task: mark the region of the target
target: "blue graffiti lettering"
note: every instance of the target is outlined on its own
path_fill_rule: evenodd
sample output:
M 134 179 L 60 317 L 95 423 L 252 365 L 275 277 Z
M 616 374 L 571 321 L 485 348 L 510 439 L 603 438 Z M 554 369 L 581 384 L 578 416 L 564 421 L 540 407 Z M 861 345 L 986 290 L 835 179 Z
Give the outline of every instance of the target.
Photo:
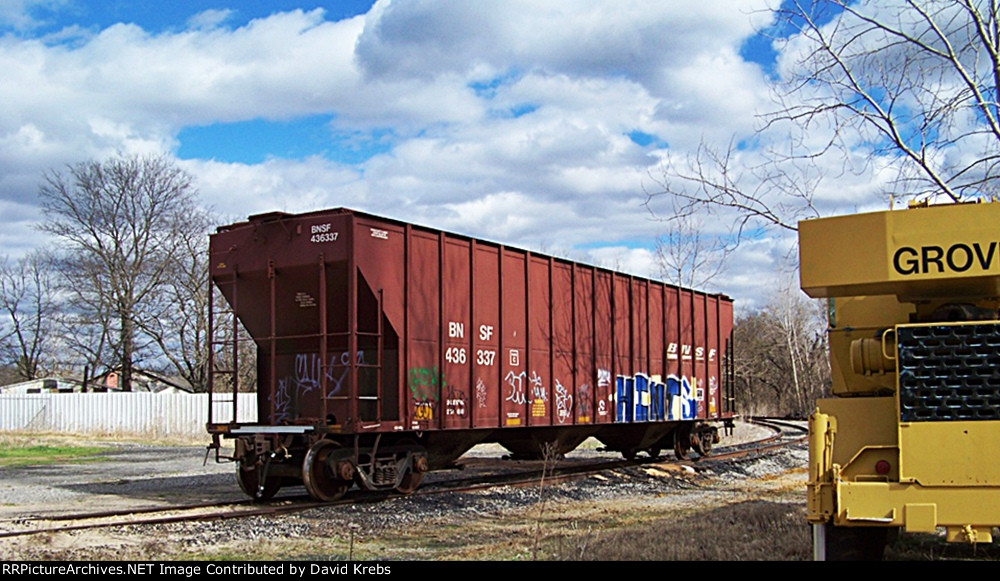
M 666 382 L 656 381 L 644 373 L 639 373 L 632 376 L 617 376 L 615 384 L 616 422 L 637 422 L 675 420 L 691 420 L 697 416 L 697 404 L 691 378 L 669 375 Z
M 302 396 L 320 388 L 323 374 L 321 360 L 317 353 L 303 353 L 295 355 L 292 374 L 279 378 L 276 391 L 272 395 L 275 413 L 274 423 L 294 418 L 296 414 L 294 403 Z M 350 368 L 350 351 L 331 353 L 325 374 L 329 389 L 326 397 L 332 397 L 341 391 Z M 358 350 L 355 361 L 359 365 L 364 363 L 364 351 Z
M 688 420 L 695 419 L 697 411 L 697 404 L 691 382 L 690 378 L 686 377 L 678 377 L 674 375 L 669 375 L 667 381 L 667 390 L 670 397 L 670 401 L 671 405 L 669 409 L 668 419 L 677 420 Z

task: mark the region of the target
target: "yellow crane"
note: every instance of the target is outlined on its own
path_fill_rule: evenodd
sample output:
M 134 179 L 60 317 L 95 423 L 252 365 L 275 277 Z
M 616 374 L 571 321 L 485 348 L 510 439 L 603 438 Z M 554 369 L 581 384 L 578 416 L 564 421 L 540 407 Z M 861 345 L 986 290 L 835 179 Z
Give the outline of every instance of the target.
M 992 543 L 994 527 L 1000 526 L 1000 254 L 1000 202 L 939 205 L 912 205 L 907 209 L 807 220 L 799 224 L 801 288 L 811 297 L 828 299 L 832 397 L 819 400 L 809 423 L 808 521 L 813 525 L 816 559 L 880 559 L 887 541 L 896 533 L 945 531 L 949 542 Z

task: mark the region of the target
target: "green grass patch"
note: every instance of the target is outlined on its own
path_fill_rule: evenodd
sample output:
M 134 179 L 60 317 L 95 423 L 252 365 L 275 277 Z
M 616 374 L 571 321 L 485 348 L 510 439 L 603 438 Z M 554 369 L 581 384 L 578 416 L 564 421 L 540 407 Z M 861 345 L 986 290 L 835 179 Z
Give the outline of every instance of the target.
M 36 465 L 41 465 L 68 462 L 78 462 L 95 461 L 100 459 L 97 455 L 110 449 L 102 446 L 42 445 L 34 445 L 32 446 L 10 447 L 0 448 L 0 467 Z

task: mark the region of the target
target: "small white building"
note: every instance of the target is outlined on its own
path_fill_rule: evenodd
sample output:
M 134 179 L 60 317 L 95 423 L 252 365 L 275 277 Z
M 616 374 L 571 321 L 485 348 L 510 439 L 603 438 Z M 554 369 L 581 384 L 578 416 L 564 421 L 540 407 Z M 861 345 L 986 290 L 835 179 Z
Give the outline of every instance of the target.
M 81 379 L 51 376 L 7 385 L 0 386 L 0 394 L 76 393 L 84 391 L 84 385 Z M 182 380 L 165 377 L 155 373 L 142 370 L 133 370 L 132 387 L 132 392 L 169 393 L 193 393 L 192 389 Z M 86 388 L 86 392 L 117 392 L 122 391 L 119 386 L 119 373 L 114 370 L 88 380 Z
M 56 377 L 52 376 L 0 386 L 0 394 L 29 394 L 52 393 L 69 393 L 82 391 L 82 384 L 79 380 L 62 377 Z

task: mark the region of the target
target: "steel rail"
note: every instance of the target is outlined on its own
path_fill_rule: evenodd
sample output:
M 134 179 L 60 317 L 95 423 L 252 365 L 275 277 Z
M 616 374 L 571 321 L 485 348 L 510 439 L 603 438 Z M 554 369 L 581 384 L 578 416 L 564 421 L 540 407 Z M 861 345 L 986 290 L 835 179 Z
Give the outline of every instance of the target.
M 126 510 L 29 517 L 17 522 L 76 521 L 80 523 L 32 529 L 0 531 L 0 539 L 46 533 L 68 532 L 101 528 L 218 520 L 293 513 L 317 508 L 377 502 L 410 496 L 415 497 L 437 494 L 481 491 L 501 486 L 522 487 L 538 485 L 543 475 L 547 483 L 559 483 L 582 478 L 598 473 L 645 465 L 676 465 L 759 456 L 804 440 L 805 436 L 786 438 L 785 429 L 805 430 L 792 423 L 766 418 L 753 418 L 749 421 L 774 430 L 773 434 L 752 442 L 724 447 L 709 455 L 686 459 L 647 458 L 628 460 L 603 460 L 596 462 L 582 462 L 576 465 L 558 465 L 502 474 L 487 474 L 428 483 L 409 495 L 392 492 L 353 491 L 337 501 L 321 502 L 302 497 L 283 497 L 262 505 L 249 500 L 218 503 L 202 503 L 165 507 L 146 507 Z M 235 510 L 222 511 L 218 510 L 191 514 L 195 510 L 229 507 Z M 158 516 L 147 516 L 119 521 L 107 519 L 163 513 Z M 532 460 L 537 464 L 544 460 Z

